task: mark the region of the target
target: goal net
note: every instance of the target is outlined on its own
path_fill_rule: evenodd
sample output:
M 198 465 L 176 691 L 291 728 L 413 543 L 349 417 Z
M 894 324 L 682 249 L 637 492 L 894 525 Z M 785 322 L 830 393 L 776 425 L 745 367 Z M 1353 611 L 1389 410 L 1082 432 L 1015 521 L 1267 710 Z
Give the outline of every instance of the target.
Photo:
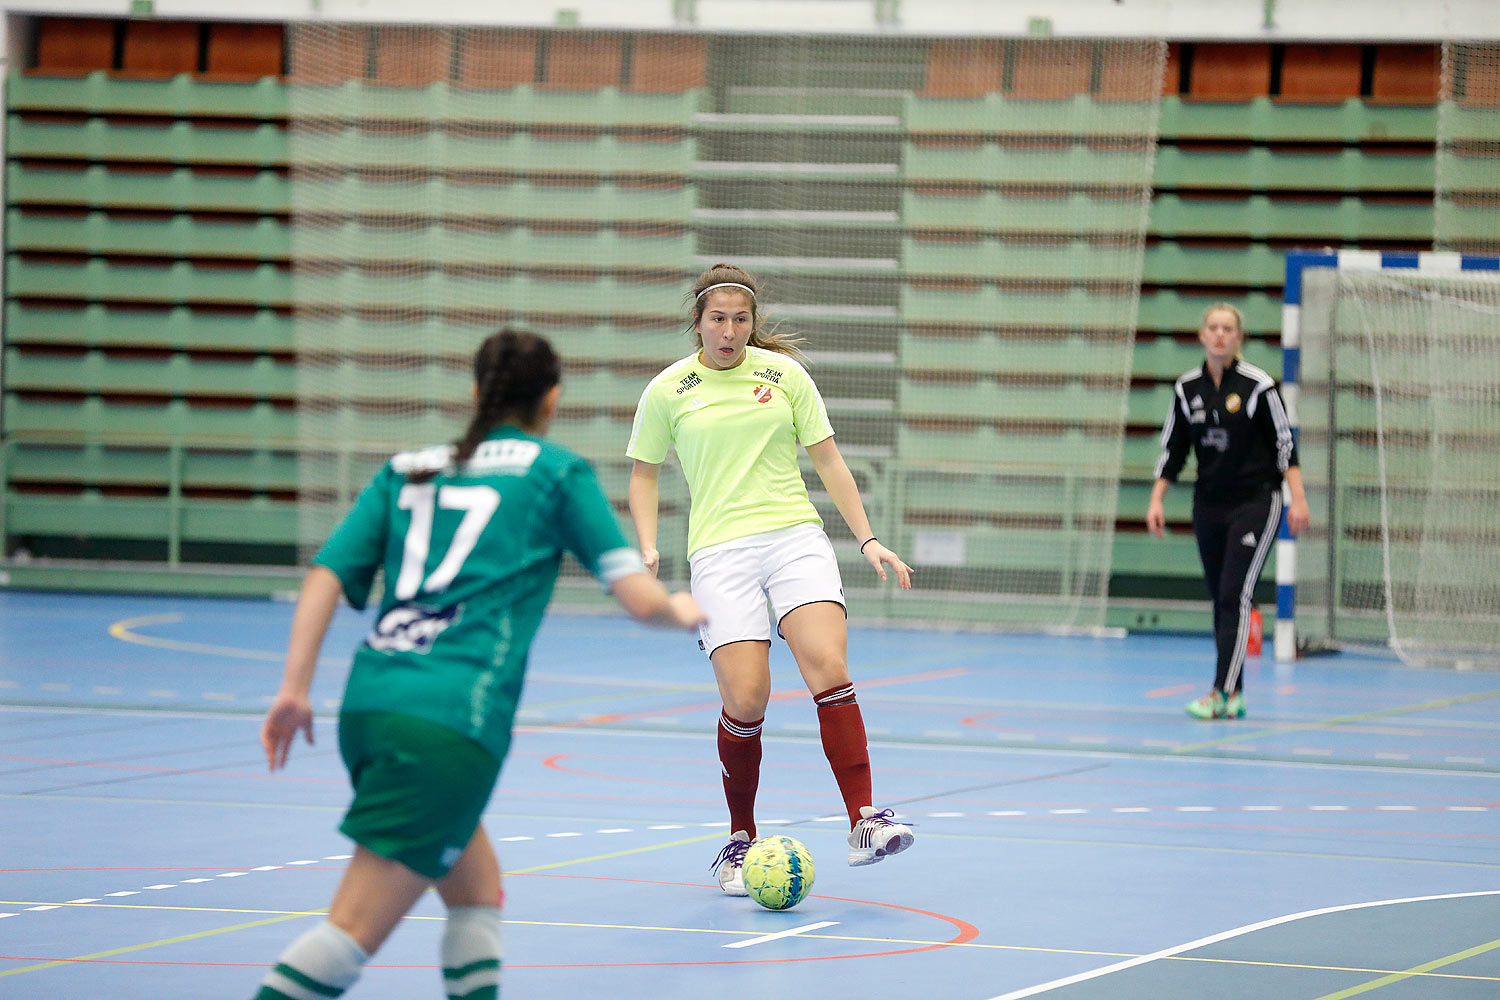
M 1300 640 L 1387 643 L 1409 664 L 1500 665 L 1500 379 L 1500 276 L 1493 260 L 1465 259 L 1490 270 L 1458 270 L 1458 257 L 1445 254 L 1452 270 L 1312 268 L 1302 273 L 1300 455 L 1314 525 L 1298 546 L 1296 631 Z
M 1500 42 L 1447 42 L 1443 43 L 1441 85 L 1435 153 L 1435 248 L 1474 254 L 1500 254 Z
M 692 350 L 684 294 L 699 271 L 721 260 L 742 264 L 762 279 L 770 321 L 800 337 L 876 532 L 920 571 L 912 594 L 881 588 L 808 463 L 803 472 L 830 532 L 856 616 L 929 624 L 1097 627 L 1104 623 L 1165 50 L 1162 41 L 968 41 L 304 24 L 288 30 L 295 320 L 299 368 L 301 549 L 317 547 L 379 461 L 399 448 L 453 439 L 470 413 L 468 361 L 481 337 L 509 322 L 547 335 L 564 359 L 564 398 L 551 435 L 591 459 L 623 518 L 630 462 L 623 455 L 636 400 L 651 375 Z M 660 480 L 663 578 L 686 582 L 687 488 L 670 461 Z M 596 591 L 570 566 L 561 585 L 581 600 Z

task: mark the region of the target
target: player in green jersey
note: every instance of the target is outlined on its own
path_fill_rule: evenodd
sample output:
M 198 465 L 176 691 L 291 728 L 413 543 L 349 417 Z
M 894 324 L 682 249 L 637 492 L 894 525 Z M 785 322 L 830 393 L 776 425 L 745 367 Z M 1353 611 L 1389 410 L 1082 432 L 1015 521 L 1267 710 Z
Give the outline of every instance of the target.
M 508 749 L 529 648 L 553 589 L 563 551 L 571 552 L 608 588 L 634 619 L 667 627 L 692 628 L 705 619 L 687 593 L 667 594 L 626 541 L 587 461 L 542 437 L 555 411 L 561 387 L 559 359 L 545 340 L 528 332 L 505 330 L 486 339 L 474 357 L 476 413 L 461 441 L 396 455 L 379 471 L 313 561 L 295 609 L 282 686 L 263 723 L 261 738 L 272 771 L 284 766 L 297 733 L 313 742 L 309 689 L 321 646 L 340 595 L 362 610 L 379 569 L 387 582 L 376 623 L 355 654 L 340 715 L 339 744 L 355 793 L 341 828 L 357 845 L 325 920 L 293 943 L 265 979 L 255 1000 L 310 1000 L 340 996 L 356 979 L 365 963 L 427 887 L 435 887 L 447 908 L 441 962 L 448 996 L 477 1000 L 497 997 L 500 968 L 500 870 L 480 819 Z
M 641 396 L 627 452 L 635 461 L 629 487 L 630 508 L 646 566 L 656 571 L 659 465 L 674 446 L 686 476 L 691 499 L 688 543 L 693 595 L 708 615 L 698 643 L 711 659 L 723 702 L 717 740 L 732 835 L 714 863 L 722 889 L 733 896 L 745 894 L 740 868 L 755 831 L 754 808 L 761 758 L 761 730 L 770 692 L 768 602 L 817 706 L 822 742 L 849 815 L 849 864 L 868 865 L 910 847 L 913 832 L 889 811 L 873 808 L 867 738 L 847 666 L 847 624 L 842 587 L 834 552 L 799 472 L 796 446 L 803 445 L 830 497 L 860 545 L 860 551 L 883 581 L 890 566 L 902 588 L 910 588 L 911 568 L 873 536 L 854 478 L 839 453 L 822 399 L 788 338 L 762 328 L 757 280 L 741 268 L 720 263 L 700 276 L 692 291 L 691 329 L 700 349 L 653 378 Z

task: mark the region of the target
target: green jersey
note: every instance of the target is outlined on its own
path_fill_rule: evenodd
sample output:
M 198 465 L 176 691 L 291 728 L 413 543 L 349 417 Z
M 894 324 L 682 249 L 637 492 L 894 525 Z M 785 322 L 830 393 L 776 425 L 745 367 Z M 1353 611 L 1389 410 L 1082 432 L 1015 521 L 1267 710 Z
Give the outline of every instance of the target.
M 798 466 L 796 447 L 820 443 L 833 435 L 824 404 L 810 375 L 792 357 L 749 345 L 739 366 L 719 371 L 700 362 L 697 353 L 668 367 L 648 384 L 639 401 L 626 454 L 638 460 L 659 465 L 675 445 L 690 492 L 689 554 L 707 546 L 804 523 L 823 523 L 810 500 Z
M 564 550 L 570 552 L 606 586 L 623 576 L 644 570 L 639 553 L 627 543 L 588 462 L 564 448 L 507 426 L 494 430 L 462 467 L 452 467 L 450 445 L 397 454 L 378 472 L 314 560 L 338 575 L 346 598 L 358 609 L 366 605 L 376 571 L 383 569 L 386 583 L 378 620 L 355 655 L 342 710 L 396 712 L 427 719 L 477 741 L 504 759 L 530 646 L 552 592 Z M 423 483 L 406 482 L 408 471 L 441 469 L 435 478 Z

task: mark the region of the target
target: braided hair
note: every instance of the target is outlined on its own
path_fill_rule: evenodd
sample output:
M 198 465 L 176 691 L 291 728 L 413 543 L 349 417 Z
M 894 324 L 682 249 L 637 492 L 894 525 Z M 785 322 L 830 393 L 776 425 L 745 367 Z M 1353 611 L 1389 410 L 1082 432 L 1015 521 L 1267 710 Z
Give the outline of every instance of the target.
M 750 345 L 787 355 L 800 362 L 807 360 L 799 348 L 801 338 L 764 327 L 759 300 L 761 285 L 755 277 L 739 266 L 727 263 L 717 263 L 702 273 L 695 282 L 690 293 L 691 301 L 691 321 L 687 332 L 692 335 L 699 347 L 703 346 L 698 326 L 706 309 L 708 297 L 702 292 L 717 284 L 739 284 L 751 289 L 750 301 L 752 333 L 749 339 Z
M 478 446 L 498 426 L 511 421 L 525 427 L 535 424 L 545 394 L 560 382 L 561 365 L 558 357 L 547 340 L 528 331 L 506 328 L 488 337 L 479 347 L 474 357 L 474 375 L 477 392 L 476 411 L 462 437 L 452 444 L 451 466 L 460 466 L 469 460 Z M 417 469 L 407 474 L 407 482 L 419 483 L 431 480 L 439 469 Z

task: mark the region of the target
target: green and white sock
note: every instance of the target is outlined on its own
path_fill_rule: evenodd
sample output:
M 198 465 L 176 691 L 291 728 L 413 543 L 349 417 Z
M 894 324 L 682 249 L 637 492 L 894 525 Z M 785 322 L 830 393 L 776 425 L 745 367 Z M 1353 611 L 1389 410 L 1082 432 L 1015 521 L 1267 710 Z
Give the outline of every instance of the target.
M 476 905 L 449 908 L 441 946 L 441 960 L 446 994 L 449 1000 L 498 1000 L 501 968 L 501 916 L 499 907 Z
M 266 976 L 254 1000 L 328 1000 L 341 996 L 358 978 L 369 956 L 347 933 L 325 921 L 295 940 L 281 956 L 276 965 Z

